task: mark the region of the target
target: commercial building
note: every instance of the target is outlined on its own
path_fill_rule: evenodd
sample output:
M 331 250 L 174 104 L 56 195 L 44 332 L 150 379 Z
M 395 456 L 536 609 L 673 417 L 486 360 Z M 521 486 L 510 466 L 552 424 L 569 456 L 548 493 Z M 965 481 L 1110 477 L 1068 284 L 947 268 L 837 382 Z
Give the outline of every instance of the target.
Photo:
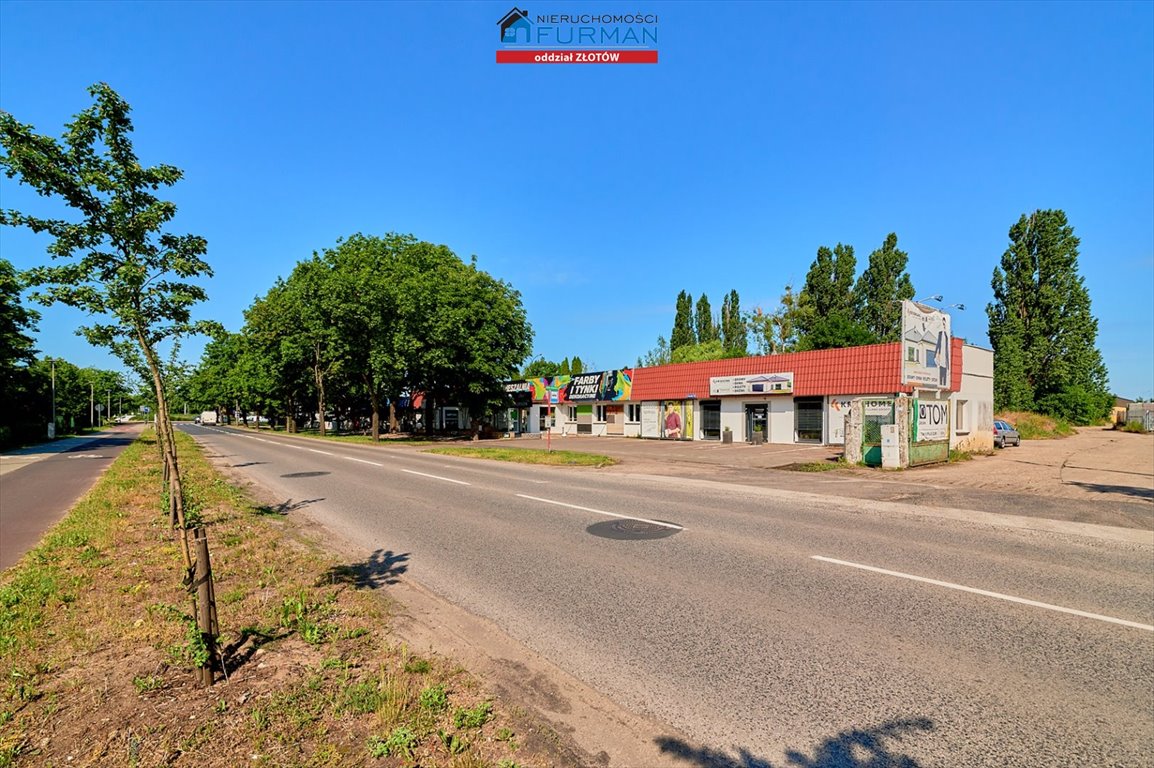
M 510 390 L 521 396 L 505 423 L 516 434 L 550 431 L 555 435 L 614 435 L 661 439 L 781 443 L 844 444 L 847 412 L 855 398 L 918 398 L 933 419 L 947 421 L 937 427 L 948 436 L 950 449 L 979 450 L 992 448 L 993 394 L 993 352 L 949 337 L 923 343 L 920 339 L 866 346 L 589 373 L 573 377 L 555 376 L 510 383 Z

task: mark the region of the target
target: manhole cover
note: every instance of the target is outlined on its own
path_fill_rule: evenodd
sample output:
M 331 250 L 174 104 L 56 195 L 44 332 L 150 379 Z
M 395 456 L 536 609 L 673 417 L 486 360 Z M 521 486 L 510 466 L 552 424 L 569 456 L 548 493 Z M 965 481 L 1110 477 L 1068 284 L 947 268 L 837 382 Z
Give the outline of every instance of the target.
M 312 471 L 310 472 L 300 472 L 280 475 L 283 478 L 305 478 L 321 476 L 330 474 L 330 472 L 324 471 Z
M 678 527 L 670 527 L 637 520 L 610 520 L 591 525 L 586 528 L 586 532 L 599 537 L 618 540 L 643 540 L 664 538 L 679 533 L 682 529 Z

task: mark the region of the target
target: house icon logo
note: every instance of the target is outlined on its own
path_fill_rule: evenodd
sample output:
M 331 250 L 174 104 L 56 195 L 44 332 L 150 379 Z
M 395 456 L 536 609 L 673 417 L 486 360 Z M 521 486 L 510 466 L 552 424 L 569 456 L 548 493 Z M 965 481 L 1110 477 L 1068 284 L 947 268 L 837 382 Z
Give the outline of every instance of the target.
M 515 7 L 498 22 L 500 30 L 500 42 L 508 44 L 527 43 L 531 42 L 531 33 L 532 23 L 529 18 L 527 11 Z

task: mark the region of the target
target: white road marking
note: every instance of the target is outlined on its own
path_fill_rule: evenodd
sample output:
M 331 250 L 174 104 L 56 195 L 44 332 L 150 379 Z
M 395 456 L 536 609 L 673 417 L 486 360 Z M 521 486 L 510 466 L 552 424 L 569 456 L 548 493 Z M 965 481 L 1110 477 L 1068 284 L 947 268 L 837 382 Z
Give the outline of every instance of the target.
M 920 582 L 1031 606 L 1144 630 L 1154 632 L 1154 626 L 1041 602 L 990 591 L 870 566 L 817 555 L 812 555 L 812 559 Z
M 335 455 L 330 452 L 311 448 L 306 449 L 311 452 L 331 456 Z
M 379 467 L 383 467 L 383 464 L 349 456 L 340 456 L 342 458 L 353 461 L 371 465 Z
M 545 503 L 622 519 L 633 520 L 676 530 L 684 530 L 684 527 L 675 524 L 600 510 L 553 500 L 521 494 L 516 494 L 518 497 Z
M 406 469 L 402 469 L 401 471 L 407 473 L 457 484 L 469 486 L 471 483 L 441 476 Z

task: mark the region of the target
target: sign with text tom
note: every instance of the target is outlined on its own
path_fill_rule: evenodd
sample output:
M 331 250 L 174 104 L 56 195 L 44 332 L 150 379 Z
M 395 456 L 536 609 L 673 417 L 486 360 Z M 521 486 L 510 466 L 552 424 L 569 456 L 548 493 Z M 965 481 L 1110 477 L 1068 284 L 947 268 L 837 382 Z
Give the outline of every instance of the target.
M 944 312 L 912 301 L 902 301 L 902 384 L 927 389 L 948 389 L 950 385 L 950 316 Z

